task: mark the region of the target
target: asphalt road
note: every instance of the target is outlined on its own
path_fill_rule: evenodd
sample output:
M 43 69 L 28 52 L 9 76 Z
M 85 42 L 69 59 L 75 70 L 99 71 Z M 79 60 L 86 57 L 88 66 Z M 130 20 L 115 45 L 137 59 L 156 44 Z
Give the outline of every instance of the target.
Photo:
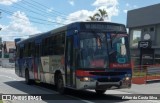
M 23 78 L 21 78 L 16 75 L 15 74 L 14 69 L 8 68 L 1 68 L 0 66 L 0 94 L 6 95 L 6 94 L 19 96 L 20 95 L 32 95 L 30 96 L 34 95 L 32 94 L 42 96 L 42 100 L 37 100 L 39 101 L 33 100 L 11 100 L 6 100 L 2 102 L 7 103 L 47 103 L 45 102 L 50 103 L 138 103 L 157 103 L 156 101 L 148 100 L 132 100 L 122 99 L 122 96 L 125 94 L 129 94 L 131 93 L 116 91 L 118 90 L 109 90 L 103 95 L 97 95 L 94 91 L 90 90 L 84 91 L 80 91 L 72 90 L 68 89 L 67 94 L 63 95 L 60 95 L 55 89 L 53 85 L 49 85 L 41 83 L 41 84 L 26 85 Z M 117 95 L 118 94 L 120 95 Z M 46 98 L 43 98 L 44 97 Z

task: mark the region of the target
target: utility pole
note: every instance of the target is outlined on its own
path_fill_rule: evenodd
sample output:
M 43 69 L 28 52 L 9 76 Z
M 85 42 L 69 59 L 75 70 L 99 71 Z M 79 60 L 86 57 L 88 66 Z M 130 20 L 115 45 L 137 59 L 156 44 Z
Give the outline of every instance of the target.
M 2 37 L 0 37 L 0 50 L 1 54 L 0 65 L 2 65 L 3 52 L 3 48 Z M 0 32 L 2 30 L 1 26 L 0 28 Z M 1 11 L 0 13 L 0 19 L 1 17 Z

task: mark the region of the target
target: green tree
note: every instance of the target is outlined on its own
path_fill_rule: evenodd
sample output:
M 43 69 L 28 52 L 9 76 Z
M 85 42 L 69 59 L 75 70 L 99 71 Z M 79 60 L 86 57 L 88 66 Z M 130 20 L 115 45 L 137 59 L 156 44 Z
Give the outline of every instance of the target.
M 91 16 L 89 16 L 89 20 L 86 21 L 97 21 L 97 19 L 95 15 Z
M 107 11 L 104 9 L 99 9 L 97 13 L 92 16 L 89 16 L 89 19 L 91 19 L 86 21 L 104 21 L 105 18 L 108 17 Z
M 94 15 L 97 19 L 98 17 L 98 21 L 104 21 L 105 18 L 108 17 L 108 14 L 106 10 L 104 9 L 100 9 L 97 11 L 99 12 Z

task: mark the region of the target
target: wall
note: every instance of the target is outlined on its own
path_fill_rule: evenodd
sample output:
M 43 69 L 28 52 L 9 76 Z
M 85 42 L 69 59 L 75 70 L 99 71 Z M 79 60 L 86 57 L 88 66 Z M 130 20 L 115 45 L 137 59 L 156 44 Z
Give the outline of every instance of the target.
M 1 63 L 3 68 L 14 68 L 15 67 L 15 63 L 9 63 L 9 59 L 7 58 L 3 58 L 2 60 L 1 58 Z
M 160 16 L 160 13 L 158 13 L 158 10 L 160 10 L 160 4 L 155 4 L 157 5 L 153 5 L 137 9 L 129 11 L 128 10 L 127 17 L 127 27 L 136 27 L 144 25 L 150 25 L 160 23 L 160 18 L 159 20 Z

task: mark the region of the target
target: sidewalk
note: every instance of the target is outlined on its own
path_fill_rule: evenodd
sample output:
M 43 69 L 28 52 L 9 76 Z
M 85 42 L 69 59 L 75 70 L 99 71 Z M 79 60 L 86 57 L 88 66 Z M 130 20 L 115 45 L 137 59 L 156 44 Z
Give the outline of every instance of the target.
M 132 84 L 132 87 L 129 89 L 118 89 L 118 91 L 121 91 L 129 93 L 138 94 L 159 94 L 160 96 L 160 82 L 155 82 L 155 83 L 141 84 L 143 85 Z

